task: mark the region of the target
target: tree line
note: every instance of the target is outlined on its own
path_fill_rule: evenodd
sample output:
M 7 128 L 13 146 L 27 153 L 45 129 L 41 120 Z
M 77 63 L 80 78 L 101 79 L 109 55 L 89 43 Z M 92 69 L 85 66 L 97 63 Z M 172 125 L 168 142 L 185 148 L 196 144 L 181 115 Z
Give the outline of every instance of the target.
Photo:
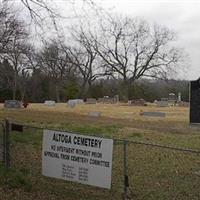
M 161 88 L 164 84 L 157 79 L 166 79 L 182 70 L 182 65 L 184 58 L 182 50 L 173 46 L 173 43 L 176 39 L 176 34 L 167 28 L 159 25 L 150 25 L 144 20 L 118 16 L 107 16 L 97 21 L 95 25 L 87 26 L 87 23 L 70 28 L 68 38 L 64 35 L 50 38 L 39 41 L 31 41 L 31 34 L 24 20 L 18 18 L 16 14 L 7 9 L 2 6 L 0 9 L 0 100 L 11 99 L 16 99 L 37 102 L 41 102 L 47 99 L 51 99 L 60 102 L 72 98 L 84 98 L 91 97 L 98 98 L 106 95 L 111 96 L 119 94 L 121 99 L 126 101 L 129 99 L 143 97 L 150 100 L 162 96 L 163 92 L 155 93 L 158 82 Z M 186 85 L 182 90 L 188 90 Z M 179 89 L 176 85 L 173 90 Z M 169 91 L 169 88 L 164 90 Z

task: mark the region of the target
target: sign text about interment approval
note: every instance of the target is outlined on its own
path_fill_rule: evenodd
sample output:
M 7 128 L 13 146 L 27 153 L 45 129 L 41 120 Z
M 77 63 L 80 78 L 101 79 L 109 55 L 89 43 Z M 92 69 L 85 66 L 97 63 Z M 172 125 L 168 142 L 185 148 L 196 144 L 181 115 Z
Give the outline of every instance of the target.
M 50 130 L 44 130 L 43 137 L 42 165 L 42 174 L 49 177 L 52 177 L 81 183 L 110 189 L 111 185 L 112 163 L 113 141 L 112 139 L 108 139 L 90 136 L 69 133 Z

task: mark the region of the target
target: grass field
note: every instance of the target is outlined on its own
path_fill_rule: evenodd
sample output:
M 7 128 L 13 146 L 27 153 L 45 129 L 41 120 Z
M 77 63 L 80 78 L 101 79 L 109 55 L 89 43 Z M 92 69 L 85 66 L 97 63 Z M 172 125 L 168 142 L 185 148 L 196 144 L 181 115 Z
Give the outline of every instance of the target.
M 179 107 L 160 108 L 153 105 L 143 107 L 129 106 L 124 104 L 114 105 L 105 104 L 85 105 L 80 105 L 73 108 L 66 107 L 66 104 L 57 104 L 56 107 L 47 107 L 42 104 L 31 104 L 27 109 L 15 110 L 4 109 L 0 104 L 0 120 L 8 118 L 12 121 L 34 126 L 77 132 L 83 134 L 96 135 L 110 138 L 121 139 L 127 139 L 131 141 L 139 141 L 150 142 L 186 148 L 200 149 L 200 129 L 189 126 L 188 122 L 189 108 Z M 2 167 L 0 169 L 0 200 L 19 199 L 25 200 L 26 199 L 63 199 L 70 200 L 87 199 L 91 200 L 96 199 L 122 199 L 123 187 L 123 144 L 114 144 L 112 186 L 111 190 L 107 190 L 89 186 L 43 177 L 41 174 L 41 165 L 42 131 L 30 128 L 26 128 L 24 133 L 17 133 L 13 132 L 11 135 L 11 170 L 7 171 Z M 160 199 L 176 199 L 185 200 L 192 199 L 196 200 L 200 199 L 200 158 L 198 154 L 185 153 L 167 149 L 155 148 L 143 145 L 129 144 L 128 149 L 128 171 L 130 187 L 130 196 L 134 199 L 147 199 L 151 200 Z M 166 113 L 166 118 L 158 118 L 139 116 L 140 111 L 161 111 Z M 103 114 L 100 118 L 96 118 L 88 116 L 89 111 L 99 111 Z

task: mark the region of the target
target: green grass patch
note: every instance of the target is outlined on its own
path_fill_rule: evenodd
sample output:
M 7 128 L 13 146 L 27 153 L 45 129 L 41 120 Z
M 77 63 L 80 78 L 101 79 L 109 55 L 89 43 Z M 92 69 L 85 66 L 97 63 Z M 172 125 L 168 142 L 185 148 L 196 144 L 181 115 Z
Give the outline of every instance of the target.
M 142 139 L 143 138 L 143 134 L 141 133 L 139 133 L 135 132 L 137 133 L 132 133 L 129 137 L 133 139 Z
M 27 144 L 40 145 L 42 142 L 42 136 L 41 131 L 35 130 L 36 131 L 31 130 L 33 131 L 28 130 L 30 131 L 24 131 L 23 133 L 19 132 L 11 132 L 10 136 L 11 138 L 11 143 L 22 143 Z
M 5 167 L 1 166 L 0 167 L 0 186 L 2 186 L 11 189 L 15 189 L 20 188 L 25 189 L 23 190 L 27 192 L 31 191 L 32 187 L 31 181 L 30 179 L 30 175 L 27 169 L 23 169 L 19 170 L 11 168 L 12 169 L 5 169 Z
M 121 127 L 122 126 L 112 125 L 103 126 L 89 125 L 90 124 L 86 125 L 81 125 L 73 124 L 73 126 L 69 127 L 70 130 L 74 132 L 85 134 L 92 135 L 97 135 L 106 136 L 110 137 L 113 136 L 118 133 L 118 132 Z

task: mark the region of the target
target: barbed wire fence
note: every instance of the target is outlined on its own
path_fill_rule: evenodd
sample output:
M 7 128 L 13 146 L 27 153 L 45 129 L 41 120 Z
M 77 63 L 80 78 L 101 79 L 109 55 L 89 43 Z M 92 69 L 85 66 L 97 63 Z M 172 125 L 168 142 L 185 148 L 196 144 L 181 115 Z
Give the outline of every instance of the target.
M 112 138 L 114 140 L 112 180 L 112 187 L 110 192 L 104 190 L 91 188 L 76 183 L 77 192 L 85 193 L 89 196 L 94 193 L 102 199 L 104 198 L 113 199 L 179 199 L 183 200 L 190 199 L 200 199 L 200 150 L 177 147 L 151 143 L 147 142 Z M 3 151 L 1 148 L 2 156 L 2 160 L 6 168 L 11 167 L 25 169 L 34 177 L 39 177 L 39 179 L 43 179 L 41 172 L 42 131 L 49 127 L 39 127 L 16 123 L 6 120 L 2 123 L 2 130 L 0 136 L 0 142 L 3 141 Z M 75 183 L 62 183 L 56 180 L 58 187 L 63 187 L 63 184 L 67 184 L 68 188 L 74 187 Z M 44 183 L 49 184 L 47 188 L 52 189 L 53 186 L 47 181 Z M 33 185 L 34 184 L 35 178 L 32 178 Z M 54 130 L 57 131 L 70 131 L 64 130 Z M 97 136 L 96 134 L 89 136 Z M 84 191 L 87 189 L 88 193 Z

